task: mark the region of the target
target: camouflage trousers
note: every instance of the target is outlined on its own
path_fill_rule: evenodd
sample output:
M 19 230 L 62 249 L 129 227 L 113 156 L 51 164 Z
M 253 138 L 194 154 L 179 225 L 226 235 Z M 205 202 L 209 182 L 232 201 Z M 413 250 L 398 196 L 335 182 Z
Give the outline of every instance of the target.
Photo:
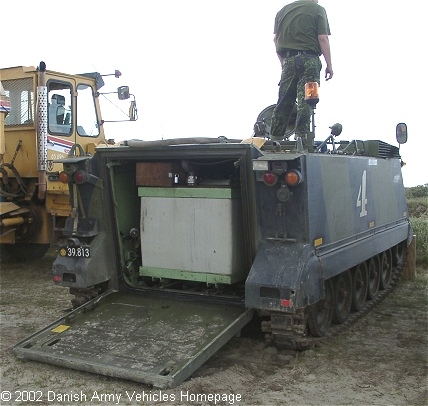
M 272 115 L 271 134 L 271 138 L 275 140 L 282 140 L 284 136 L 297 99 L 297 117 L 295 131 L 296 137 L 301 137 L 305 138 L 310 129 L 311 108 L 305 101 L 304 87 L 306 82 L 316 82 L 320 85 L 320 73 L 322 66 L 320 58 L 314 55 L 303 54 L 284 58 L 283 62 L 281 79 L 279 85 L 279 92 L 278 101 Z

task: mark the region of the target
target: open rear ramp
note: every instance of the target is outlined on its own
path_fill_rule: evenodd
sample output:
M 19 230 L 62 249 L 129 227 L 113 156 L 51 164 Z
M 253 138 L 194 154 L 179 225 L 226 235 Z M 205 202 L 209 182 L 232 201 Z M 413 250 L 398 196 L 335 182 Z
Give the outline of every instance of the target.
M 201 301 L 154 297 L 120 292 L 112 292 L 93 300 L 42 330 L 17 344 L 14 348 L 14 352 L 19 358 L 44 362 L 66 367 L 135 381 L 161 388 L 171 388 L 184 381 L 243 327 L 252 318 L 252 311 L 235 304 L 214 303 Z

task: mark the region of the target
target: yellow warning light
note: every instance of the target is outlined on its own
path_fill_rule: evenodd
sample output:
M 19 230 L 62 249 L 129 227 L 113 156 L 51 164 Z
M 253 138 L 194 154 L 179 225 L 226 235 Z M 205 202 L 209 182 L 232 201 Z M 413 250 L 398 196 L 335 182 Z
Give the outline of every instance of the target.
M 319 90 L 318 83 L 316 82 L 307 82 L 305 85 L 305 101 L 309 104 L 313 106 L 314 106 L 318 103 L 319 99 Z

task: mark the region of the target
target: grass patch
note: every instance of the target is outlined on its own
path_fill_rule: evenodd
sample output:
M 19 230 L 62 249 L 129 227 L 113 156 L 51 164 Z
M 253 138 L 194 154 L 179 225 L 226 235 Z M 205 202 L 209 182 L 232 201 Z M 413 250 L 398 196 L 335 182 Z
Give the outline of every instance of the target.
M 413 231 L 417 238 L 416 241 L 416 265 L 424 268 L 428 268 L 428 184 L 416 186 L 417 187 L 406 188 L 407 203 L 410 217 L 410 221 L 413 228 Z
M 417 217 L 411 217 L 410 221 L 413 228 L 413 231 L 416 236 L 416 265 L 424 268 L 428 268 L 428 216 Z

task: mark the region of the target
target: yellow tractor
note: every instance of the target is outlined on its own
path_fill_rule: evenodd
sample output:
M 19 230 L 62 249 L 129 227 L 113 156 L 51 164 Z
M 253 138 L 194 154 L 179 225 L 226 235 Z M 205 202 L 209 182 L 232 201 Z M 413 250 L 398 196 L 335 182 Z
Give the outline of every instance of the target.
M 96 72 L 77 75 L 66 74 L 47 70 L 44 61 L 37 68 L 20 66 L 0 69 L 0 245 L 2 252 L 15 259 L 31 259 L 43 256 L 51 245 L 56 244 L 71 208 L 69 201 L 68 185 L 61 182 L 59 175 L 63 165 L 56 162 L 71 155 L 93 155 L 97 146 L 103 145 L 107 146 L 114 141 L 106 141 L 99 103 L 99 90 L 104 84 L 103 75 Z M 117 92 L 119 99 L 128 99 L 132 96 L 127 85 L 117 88 Z M 130 103 L 128 119 L 133 121 L 137 119 L 135 99 Z M 119 77 L 121 72 L 115 71 L 114 76 Z

